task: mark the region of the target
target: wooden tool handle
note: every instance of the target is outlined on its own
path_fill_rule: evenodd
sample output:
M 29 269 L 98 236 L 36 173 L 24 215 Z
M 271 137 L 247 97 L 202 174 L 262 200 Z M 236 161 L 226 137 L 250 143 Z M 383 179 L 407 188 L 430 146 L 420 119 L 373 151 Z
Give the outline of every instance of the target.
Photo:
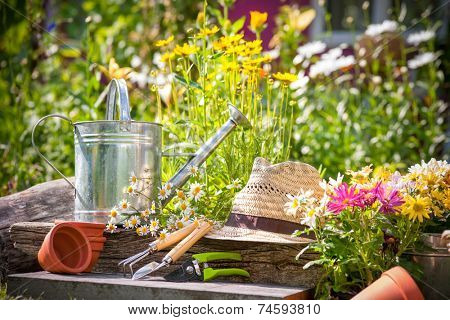
M 198 220 L 195 220 L 195 221 L 179 230 L 176 231 L 168 235 L 165 239 L 161 240 L 159 240 L 156 244 L 156 250 L 159 251 L 172 245 L 180 241 L 186 237 L 194 231 L 199 225 L 199 224 Z
M 173 262 L 177 260 L 189 249 L 200 239 L 205 235 L 211 230 L 213 226 L 208 222 L 205 221 L 200 223 L 199 227 L 198 227 L 187 237 L 168 253 L 167 256 L 170 256 Z

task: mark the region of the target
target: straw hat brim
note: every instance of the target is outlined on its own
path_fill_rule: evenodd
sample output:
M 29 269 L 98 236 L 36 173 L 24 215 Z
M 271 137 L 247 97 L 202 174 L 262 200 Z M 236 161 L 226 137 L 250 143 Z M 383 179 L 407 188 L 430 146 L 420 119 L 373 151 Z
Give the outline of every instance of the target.
M 257 230 L 242 228 L 227 226 L 225 226 L 220 229 L 215 229 L 208 233 L 205 237 L 210 239 L 223 240 L 241 241 L 254 242 L 273 243 L 284 244 L 304 244 L 309 243 L 313 240 L 303 237 L 294 237 L 290 235 L 286 234 L 277 233 L 269 232 L 261 230 Z

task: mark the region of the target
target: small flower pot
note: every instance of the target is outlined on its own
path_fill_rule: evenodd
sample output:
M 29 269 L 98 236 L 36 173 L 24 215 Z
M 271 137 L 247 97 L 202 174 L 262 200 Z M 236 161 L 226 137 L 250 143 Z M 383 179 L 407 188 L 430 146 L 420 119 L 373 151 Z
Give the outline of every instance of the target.
M 71 221 L 55 220 L 55 224 L 60 224 L 62 223 L 71 225 L 78 228 L 84 232 L 86 236 L 91 237 L 102 237 L 103 233 L 105 229 L 106 225 L 101 223 L 93 223 L 85 222 Z
M 77 228 L 66 224 L 56 224 L 46 236 L 38 254 L 38 259 L 39 263 L 44 270 L 54 273 L 59 273 L 76 274 L 82 272 L 90 265 L 92 258 L 92 249 L 89 240 L 85 234 Z
M 91 272 L 94 267 L 96 264 L 99 258 L 104 246 L 105 241 L 106 243 L 106 238 L 104 237 L 91 237 L 87 238 L 89 239 L 91 245 L 92 251 L 92 257 L 91 262 L 88 267 L 83 271 L 85 272 Z
M 381 277 L 354 297 L 351 300 L 425 300 L 419 288 L 413 279 L 404 268 L 397 266 L 383 273 Z

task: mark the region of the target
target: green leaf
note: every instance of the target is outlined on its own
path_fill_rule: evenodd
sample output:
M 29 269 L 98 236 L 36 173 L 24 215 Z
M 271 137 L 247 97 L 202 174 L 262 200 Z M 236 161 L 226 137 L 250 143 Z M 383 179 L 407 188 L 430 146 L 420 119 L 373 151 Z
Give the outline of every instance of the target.
M 193 87 L 203 91 L 203 88 L 196 82 L 192 80 L 189 80 L 189 82 L 186 81 L 186 79 L 177 74 L 175 74 L 175 79 L 183 85 L 187 87 Z
M 238 33 L 243 27 L 245 23 L 246 19 L 246 17 L 244 16 L 240 18 L 233 23 L 231 29 L 233 33 Z

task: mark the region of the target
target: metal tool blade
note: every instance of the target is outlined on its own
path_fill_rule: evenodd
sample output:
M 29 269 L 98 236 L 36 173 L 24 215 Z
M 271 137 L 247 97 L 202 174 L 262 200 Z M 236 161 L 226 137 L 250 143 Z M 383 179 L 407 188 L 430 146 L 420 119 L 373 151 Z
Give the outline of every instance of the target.
M 134 274 L 132 278 L 132 280 L 138 280 L 154 272 L 167 265 L 167 263 L 165 262 L 157 263 L 159 262 L 152 262 L 137 270 Z
M 195 281 L 202 281 L 203 279 L 201 272 L 199 276 L 196 272 L 196 268 L 193 262 L 194 261 L 186 261 L 177 269 L 163 277 L 168 281 L 178 282 Z

